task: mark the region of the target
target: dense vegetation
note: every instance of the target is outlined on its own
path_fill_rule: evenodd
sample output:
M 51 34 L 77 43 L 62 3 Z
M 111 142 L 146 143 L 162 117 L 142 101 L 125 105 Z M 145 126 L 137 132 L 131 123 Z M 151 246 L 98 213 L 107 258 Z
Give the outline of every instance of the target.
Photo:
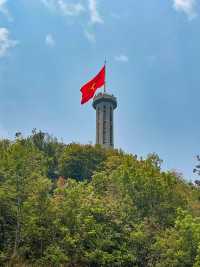
M 14 141 L 0 140 L 0 266 L 72 266 L 83 267 L 88 266 L 151 267 L 200 267 L 200 191 L 198 185 L 194 185 L 185 181 L 175 172 L 162 172 L 160 166 L 162 161 L 154 154 L 148 156 L 146 160 L 115 150 L 105 150 L 97 146 L 73 144 L 66 145 L 60 142 L 46 134 L 34 130 L 31 136 L 25 139 L 18 132 Z

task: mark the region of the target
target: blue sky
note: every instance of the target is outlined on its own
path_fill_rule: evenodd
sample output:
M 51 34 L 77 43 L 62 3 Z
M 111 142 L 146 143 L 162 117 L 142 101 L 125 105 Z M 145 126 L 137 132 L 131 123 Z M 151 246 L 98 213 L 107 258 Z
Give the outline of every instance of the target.
M 128 0 L 122 1 L 104 0 L 0 0 L 0 136 L 13 138 L 16 131 L 20 131 L 25 135 L 30 134 L 33 127 L 50 133 L 67 143 L 72 141 L 86 143 L 95 141 L 95 113 L 90 104 L 80 106 L 80 87 L 101 69 L 106 55 L 108 61 L 107 70 L 108 91 L 117 96 L 119 105 L 115 113 L 115 146 L 129 152 L 142 156 L 155 152 L 164 160 L 163 169 L 175 169 L 183 174 L 188 179 L 195 179 L 192 170 L 196 162 L 195 155 L 199 153 L 200 127 L 199 116 L 200 82 L 200 2 L 196 0 Z

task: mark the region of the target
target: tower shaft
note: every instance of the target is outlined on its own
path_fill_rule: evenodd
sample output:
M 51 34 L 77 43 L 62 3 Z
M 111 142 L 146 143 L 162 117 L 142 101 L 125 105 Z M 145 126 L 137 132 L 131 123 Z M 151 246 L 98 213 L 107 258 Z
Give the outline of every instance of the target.
M 96 144 L 99 144 L 106 148 L 113 148 L 114 146 L 114 110 L 117 106 L 117 101 L 115 97 L 106 93 L 101 93 L 94 97 L 93 106 L 96 110 Z

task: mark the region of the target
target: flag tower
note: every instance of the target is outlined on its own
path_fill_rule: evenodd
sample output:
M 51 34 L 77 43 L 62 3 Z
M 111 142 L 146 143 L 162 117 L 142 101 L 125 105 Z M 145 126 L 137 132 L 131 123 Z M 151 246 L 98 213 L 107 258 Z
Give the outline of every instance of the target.
M 103 67 L 97 75 L 92 79 L 82 86 L 80 90 L 82 94 L 81 104 L 83 105 L 93 98 L 93 107 L 96 111 L 96 143 L 106 148 L 114 148 L 114 110 L 117 106 L 117 100 L 113 95 L 106 93 L 106 60 Z M 104 89 L 103 93 L 98 93 L 100 94 L 95 95 L 96 90 L 100 88 L 104 85 Z
M 93 107 L 96 111 L 96 144 L 99 144 L 106 148 L 114 148 L 114 111 L 117 107 L 117 99 L 113 95 L 109 94 L 105 91 L 102 93 L 100 93 L 95 96 L 93 100 Z
M 117 107 L 117 101 L 116 97 L 113 96 L 115 95 L 108 94 L 106 91 L 106 79 L 104 82 L 104 92 L 96 95 L 93 100 L 93 107 L 96 111 L 96 144 L 99 144 L 106 148 L 114 148 L 114 111 Z M 106 59 L 105 61 L 105 68 L 106 66 Z

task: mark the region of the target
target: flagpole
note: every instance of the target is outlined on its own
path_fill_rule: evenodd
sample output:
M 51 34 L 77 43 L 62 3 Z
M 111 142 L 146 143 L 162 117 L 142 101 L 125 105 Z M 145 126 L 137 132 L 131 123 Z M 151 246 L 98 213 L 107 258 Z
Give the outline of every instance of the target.
M 106 93 L 106 76 L 105 78 L 104 89 L 104 93 Z M 107 64 L 106 57 L 104 62 L 105 68 L 105 74 L 106 72 L 106 66 Z

